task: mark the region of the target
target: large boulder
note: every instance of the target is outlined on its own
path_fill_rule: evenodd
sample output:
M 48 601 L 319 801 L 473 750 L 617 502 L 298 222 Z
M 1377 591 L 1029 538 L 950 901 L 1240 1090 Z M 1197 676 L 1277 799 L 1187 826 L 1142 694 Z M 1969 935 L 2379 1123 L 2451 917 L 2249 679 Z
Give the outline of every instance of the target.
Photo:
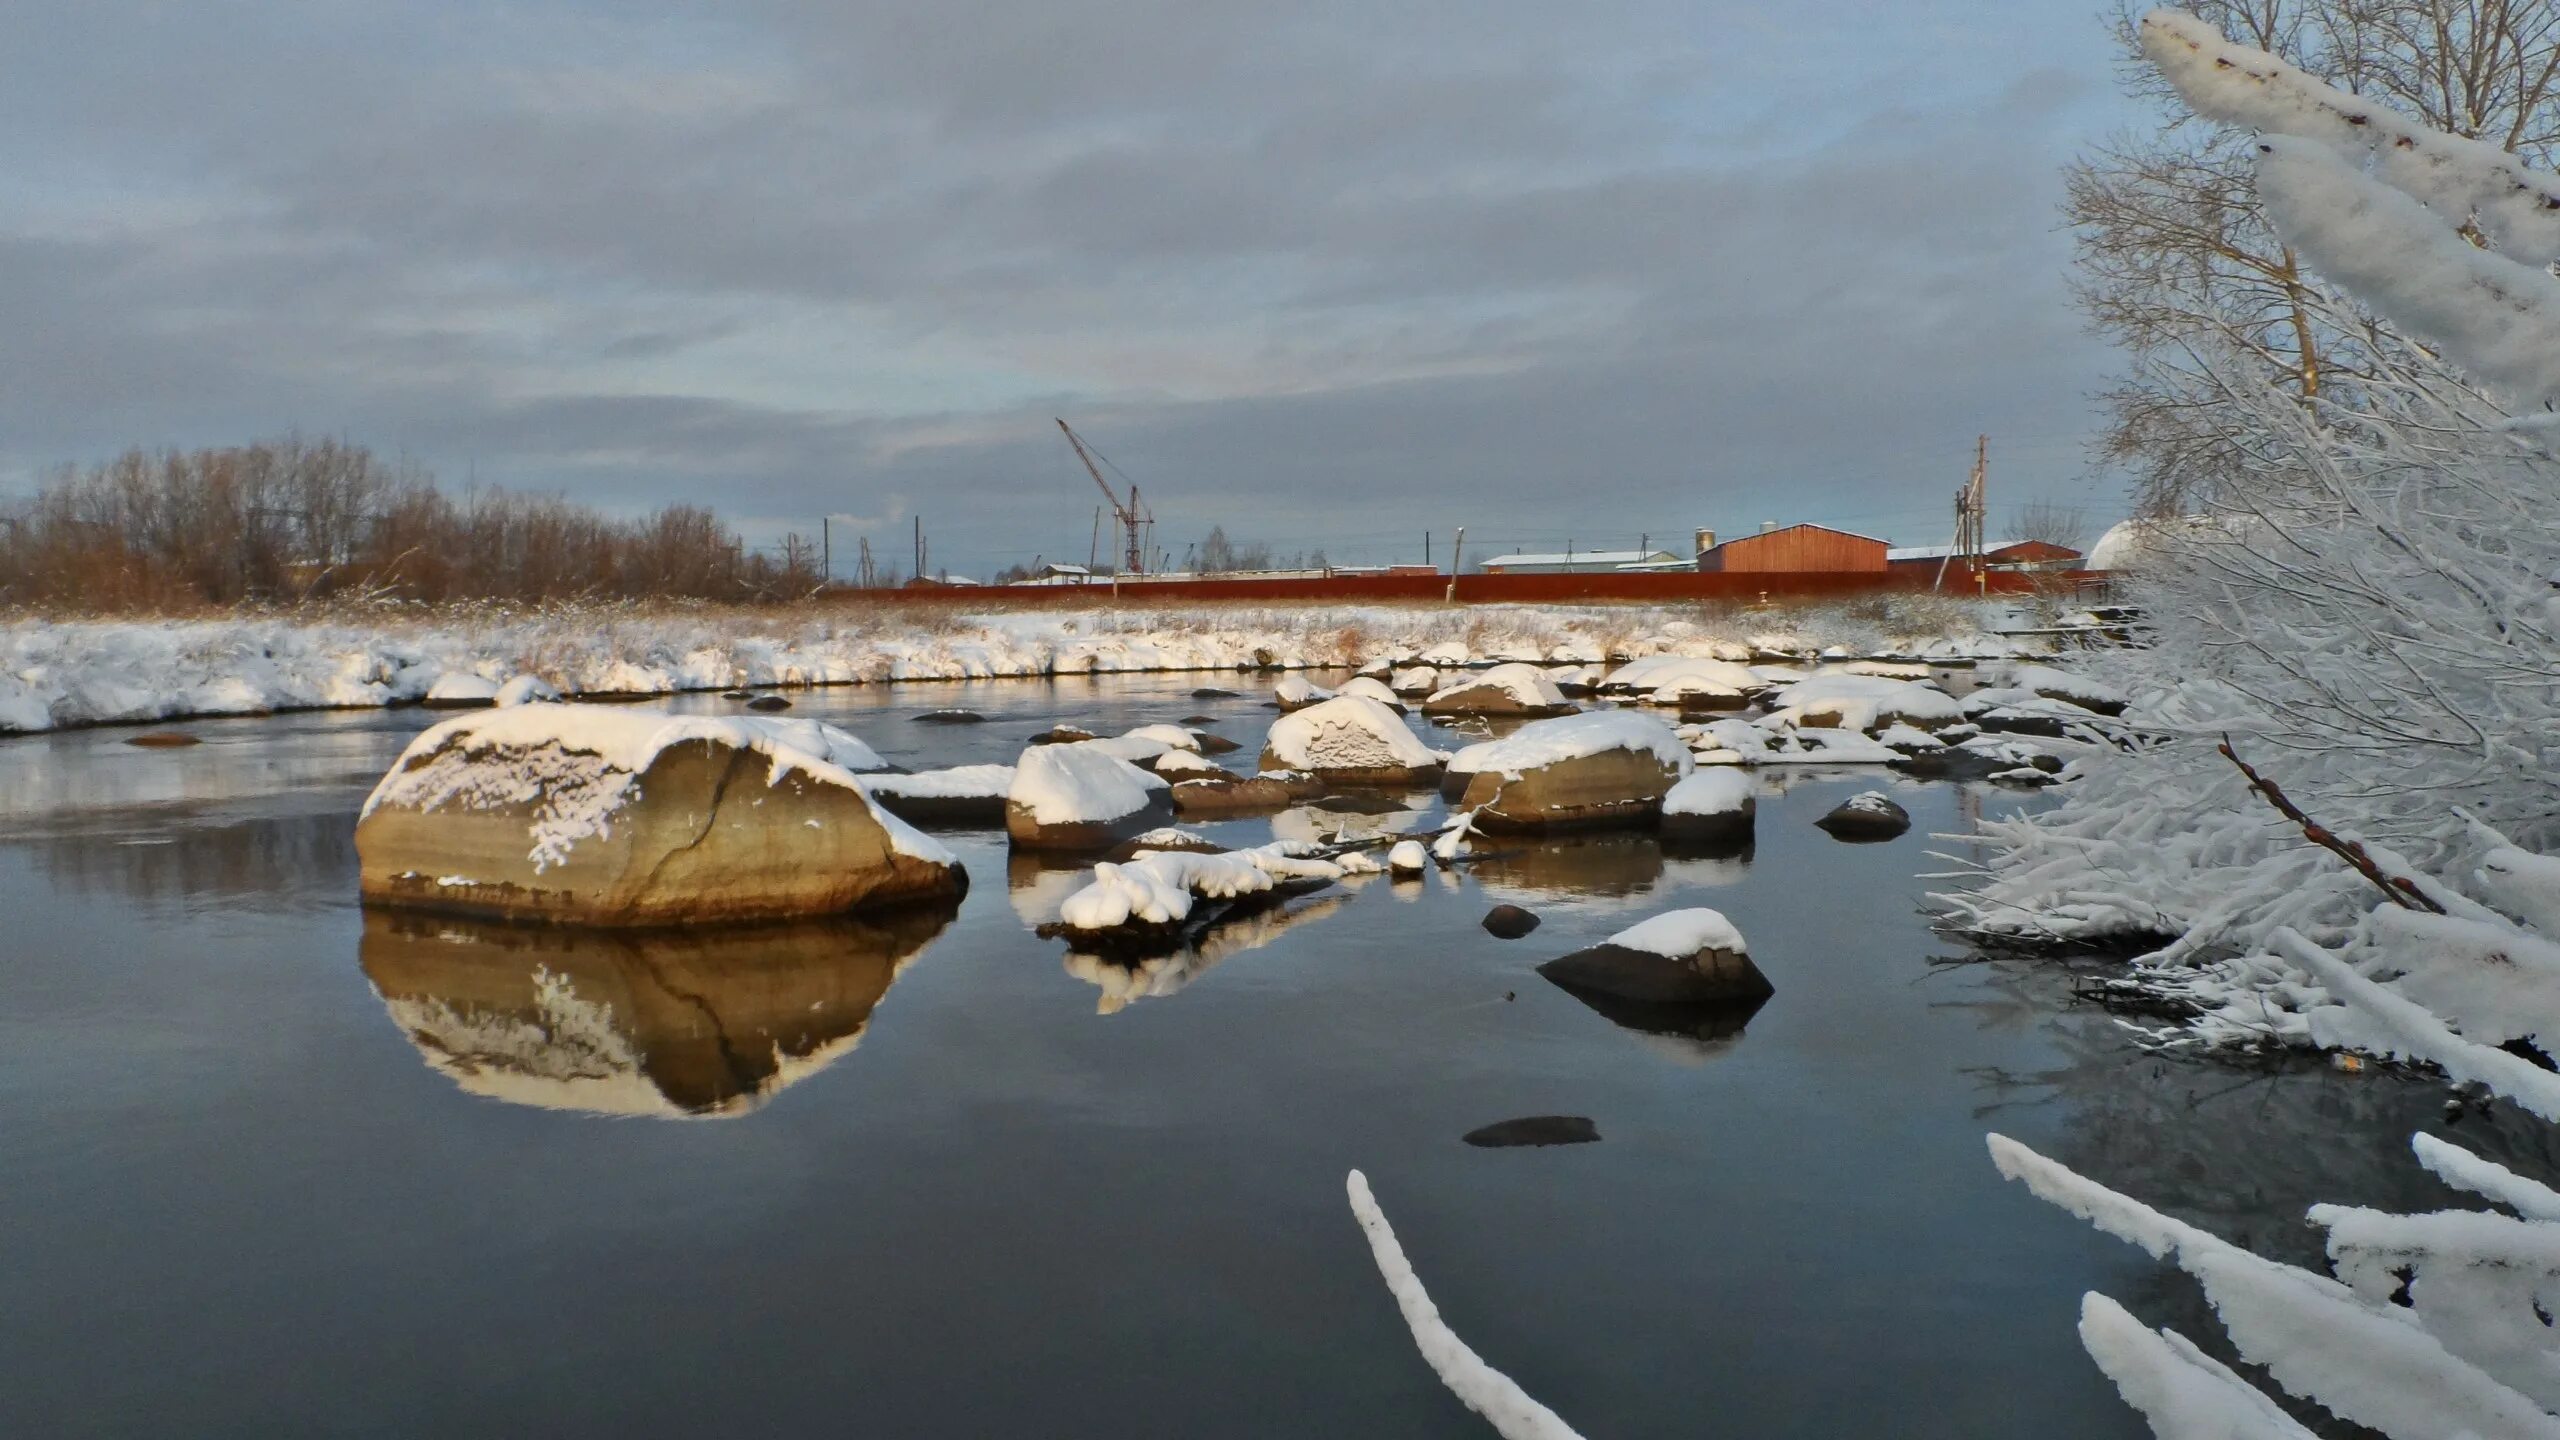
M 1211 777 L 1184 776 L 1175 780 L 1169 795 L 1177 815 L 1191 819 L 1207 819 L 1285 809 L 1324 793 L 1324 782 L 1299 772 L 1278 772 L 1248 777 L 1225 773 Z
M 1018 848 L 1051 851 L 1102 851 L 1173 818 L 1167 782 L 1094 743 L 1041 746 L 1026 750 L 1018 761 L 1006 801 L 1006 825 L 1013 844 Z
M 1424 744 L 1396 711 L 1361 695 L 1337 696 L 1282 717 L 1272 725 L 1258 769 L 1303 771 L 1335 786 L 1405 786 L 1436 783 L 1449 756 Z
M 1654 716 L 1626 710 L 1603 710 L 1532 722 L 1511 735 L 1462 750 L 1450 763 L 1451 785 L 1461 773 L 1466 777 L 1457 804 L 1474 811 L 1477 828 L 1496 833 L 1649 822 L 1658 811 L 1665 794 L 1693 768 L 1690 753 L 1670 726 Z
M 1425 715 L 1440 716 L 1540 717 L 1570 714 L 1575 708 L 1543 670 L 1527 663 L 1500 664 L 1427 696 L 1421 708 Z
M 614 926 L 654 926 L 819 916 L 964 892 L 967 877 L 950 851 L 875 804 L 843 760 L 878 762 L 858 739 L 820 723 L 536 703 L 450 719 L 417 736 L 366 801 L 356 830 L 361 894 L 365 902 L 511 920 Z
M 1749 775 L 1734 767 L 1707 767 L 1681 780 L 1664 796 L 1661 808 L 1661 831 L 1666 843 L 1676 840 L 1703 843 L 1731 843 L 1748 841 L 1753 835 L 1756 810 L 1756 784 Z
M 1703 908 L 1668 911 L 1609 937 L 1599 944 L 1540 965 L 1539 974 L 1565 988 L 1651 1004 L 1719 1004 L 1765 1000 L 1775 990 L 1749 958 L 1744 937 L 1719 911 Z

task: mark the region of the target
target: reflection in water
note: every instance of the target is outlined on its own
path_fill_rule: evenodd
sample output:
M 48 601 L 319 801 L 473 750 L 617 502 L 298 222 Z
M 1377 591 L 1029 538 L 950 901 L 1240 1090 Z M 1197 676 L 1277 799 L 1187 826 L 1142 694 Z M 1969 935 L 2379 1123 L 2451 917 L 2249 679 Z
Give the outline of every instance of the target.
M 41 871 L 56 886 L 76 893 L 112 895 L 122 899 L 166 903 L 245 900 L 271 909 L 279 897 L 314 895 L 337 903 L 351 887 L 357 868 L 351 812 L 269 815 L 228 824 L 168 825 L 143 832 L 87 831 L 59 837 L 32 852 Z
M 1212 925 L 1183 948 L 1170 953 L 1137 960 L 1073 951 L 1063 960 L 1066 972 L 1101 989 L 1095 1013 L 1112 1015 L 1136 1000 L 1174 995 L 1215 965 L 1236 954 L 1264 947 L 1299 925 L 1328 916 L 1351 899 L 1346 893 L 1330 893 L 1310 899 L 1251 911 Z
M 520 927 L 375 911 L 365 913 L 359 961 L 389 1013 L 429 1065 L 472 1094 L 540 1108 L 668 1117 L 722 1117 L 743 1114 L 852 1049 L 898 972 L 949 924 L 954 908 L 923 908 L 874 918 L 721 930 L 622 932 Z
M 1016 849 L 1008 852 L 1006 867 L 1009 904 L 1025 927 L 1033 929 L 1056 920 L 1063 901 L 1091 880 L 1092 861 L 1062 858 Z
M 1411 796 L 1388 800 L 1386 808 L 1377 812 L 1328 810 L 1311 806 L 1299 806 L 1273 814 L 1270 818 L 1272 839 L 1320 844 L 1400 836 L 1435 827 L 1437 818 L 1430 801 Z
M 1701 1063 L 1730 1051 L 1740 1041 L 1751 1018 L 1767 1003 L 1768 997 L 1712 1004 L 1669 1004 L 1625 999 L 1558 983 L 1558 988 L 1620 1027 L 1645 1038 L 1650 1047 L 1682 1063 Z

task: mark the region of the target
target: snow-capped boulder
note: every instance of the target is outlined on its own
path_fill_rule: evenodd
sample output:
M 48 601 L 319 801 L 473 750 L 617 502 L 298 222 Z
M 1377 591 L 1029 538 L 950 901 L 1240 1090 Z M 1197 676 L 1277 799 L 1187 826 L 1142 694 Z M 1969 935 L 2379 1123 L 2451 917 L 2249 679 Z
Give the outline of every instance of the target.
M 1713 658 L 1665 655 L 1634 660 L 1601 678 L 1596 689 L 1603 695 L 1642 695 L 1647 703 L 1691 710 L 1739 710 L 1750 697 L 1766 689 L 1768 683 L 1741 664 Z
M 1615 934 L 1599 944 L 1538 966 L 1541 975 L 1564 988 L 1649 1004 L 1689 1005 L 1764 1001 L 1775 990 L 1749 957 L 1744 937 L 1719 911 L 1703 908 L 1668 911 Z
M 1730 842 L 1749 839 L 1753 833 L 1756 809 L 1756 786 L 1749 776 L 1731 767 L 1701 769 L 1676 783 L 1664 796 L 1661 806 L 1661 833 L 1665 839 L 1701 842 Z
M 949 825 L 993 825 L 1003 823 L 1007 797 L 1014 781 L 1015 767 L 1001 764 L 981 764 L 902 774 L 866 776 L 865 788 L 879 806 L 914 823 Z
M 1019 757 L 1006 798 L 1005 816 L 1008 833 L 1017 849 L 1091 851 L 1105 849 L 1173 818 L 1166 781 L 1092 743 L 1033 747 Z
M 1390 686 L 1379 679 L 1367 675 L 1356 676 L 1338 688 L 1336 694 L 1366 696 L 1401 712 L 1407 708 L 1403 699 Z
M 494 703 L 500 707 L 510 707 L 534 703 L 561 700 L 560 692 L 550 682 L 536 675 L 519 674 L 498 688 Z
M 1408 839 L 1400 841 L 1389 849 L 1385 866 L 1391 874 L 1401 877 L 1419 876 L 1430 868 L 1431 858 L 1425 846 L 1420 841 Z
M 1769 695 L 1770 723 L 1789 725 L 1799 729 L 1834 729 L 1869 732 L 1897 723 L 1928 731 L 1965 720 L 1965 707 L 1932 684 L 1834 670 L 1813 674 Z
M 1700 766 L 1830 764 L 1890 764 L 1901 758 L 1900 753 L 1856 731 L 1821 728 L 1798 730 L 1792 724 L 1725 719 L 1698 726 L 1694 743 L 1696 761 Z
M 952 853 L 872 802 L 855 773 L 833 755 L 859 759 L 869 751 L 851 736 L 811 721 L 672 715 L 661 711 L 534 703 L 444 721 L 414 739 L 365 803 L 356 832 L 362 898 L 371 903 L 525 920 L 601 925 L 666 925 L 823 915 L 963 892 L 967 878 Z
M 1272 772 L 1248 777 L 1223 772 L 1215 776 L 1183 776 L 1176 778 L 1169 795 L 1176 813 L 1187 819 L 1209 819 L 1282 810 L 1322 794 L 1325 786 L 1313 777 L 1297 772 Z
M 1627 710 L 1601 710 L 1530 722 L 1509 736 L 1465 748 L 1450 762 L 1448 786 L 1462 785 L 1457 804 L 1475 812 L 1476 824 L 1490 833 L 1647 822 L 1657 813 L 1666 792 L 1693 768 L 1690 753 L 1670 726 L 1654 716 Z
M 1815 822 L 1837 839 L 1849 841 L 1880 841 L 1895 838 L 1910 829 L 1910 817 L 1902 807 L 1880 791 L 1867 791 L 1851 797 Z
M 1498 665 L 1427 696 L 1421 708 L 1425 715 L 1550 716 L 1569 714 L 1575 708 L 1540 667 L 1517 662 Z
M 1414 666 L 1395 670 L 1387 682 L 1392 691 L 1401 697 L 1425 697 L 1441 688 L 1441 677 L 1437 668 L 1426 666 Z
M 470 672 L 450 671 L 438 676 L 421 698 L 420 703 L 429 708 L 474 708 L 496 704 L 501 688 L 499 683 Z
M 1311 706 L 1333 697 L 1334 692 L 1314 684 L 1301 675 L 1291 674 L 1283 677 L 1274 687 L 1274 700 L 1283 712 L 1291 712 Z
M 1338 864 L 1284 840 L 1253 849 L 1208 853 L 1190 849 L 1151 851 L 1124 863 L 1103 862 L 1096 866 L 1091 881 L 1062 902 L 1057 923 L 1039 928 L 1044 937 L 1066 937 L 1085 949 L 1152 949 L 1178 943 L 1188 934 L 1249 909 L 1329 885 L 1343 874 Z
M 1390 786 L 1436 782 L 1449 756 L 1424 744 L 1394 710 L 1362 696 L 1338 696 L 1279 718 L 1270 729 L 1259 768 L 1265 771 L 1281 770 L 1304 771 L 1332 784 Z

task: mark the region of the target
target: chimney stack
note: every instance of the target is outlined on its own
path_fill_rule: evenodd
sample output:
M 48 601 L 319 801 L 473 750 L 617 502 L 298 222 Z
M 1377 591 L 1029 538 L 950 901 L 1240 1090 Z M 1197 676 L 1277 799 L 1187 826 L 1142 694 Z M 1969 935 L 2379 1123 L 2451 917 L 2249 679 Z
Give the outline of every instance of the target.
M 1716 546 L 1716 531 L 1708 528 L 1698 528 L 1695 533 L 1695 552 L 1702 555 Z M 2560 579 L 2555 579 L 2555 584 L 2560 586 Z

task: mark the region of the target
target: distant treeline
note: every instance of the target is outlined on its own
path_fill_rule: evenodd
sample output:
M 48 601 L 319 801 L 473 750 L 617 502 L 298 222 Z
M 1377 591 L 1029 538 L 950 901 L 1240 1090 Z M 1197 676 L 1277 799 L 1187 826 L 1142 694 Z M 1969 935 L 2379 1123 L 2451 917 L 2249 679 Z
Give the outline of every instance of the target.
M 806 595 L 820 583 L 813 547 L 793 543 L 780 558 L 747 554 L 738 537 L 706 508 L 675 504 L 640 520 L 619 520 L 561 497 L 476 488 L 458 499 L 443 492 L 423 469 L 385 462 L 361 445 L 291 438 L 228 448 L 152 453 L 137 449 L 90 468 L 67 467 L 46 480 L 32 502 L 0 517 L 0 602 L 92 610 L 140 610 L 371 596 L 423 602 L 654 597 L 750 602 Z

